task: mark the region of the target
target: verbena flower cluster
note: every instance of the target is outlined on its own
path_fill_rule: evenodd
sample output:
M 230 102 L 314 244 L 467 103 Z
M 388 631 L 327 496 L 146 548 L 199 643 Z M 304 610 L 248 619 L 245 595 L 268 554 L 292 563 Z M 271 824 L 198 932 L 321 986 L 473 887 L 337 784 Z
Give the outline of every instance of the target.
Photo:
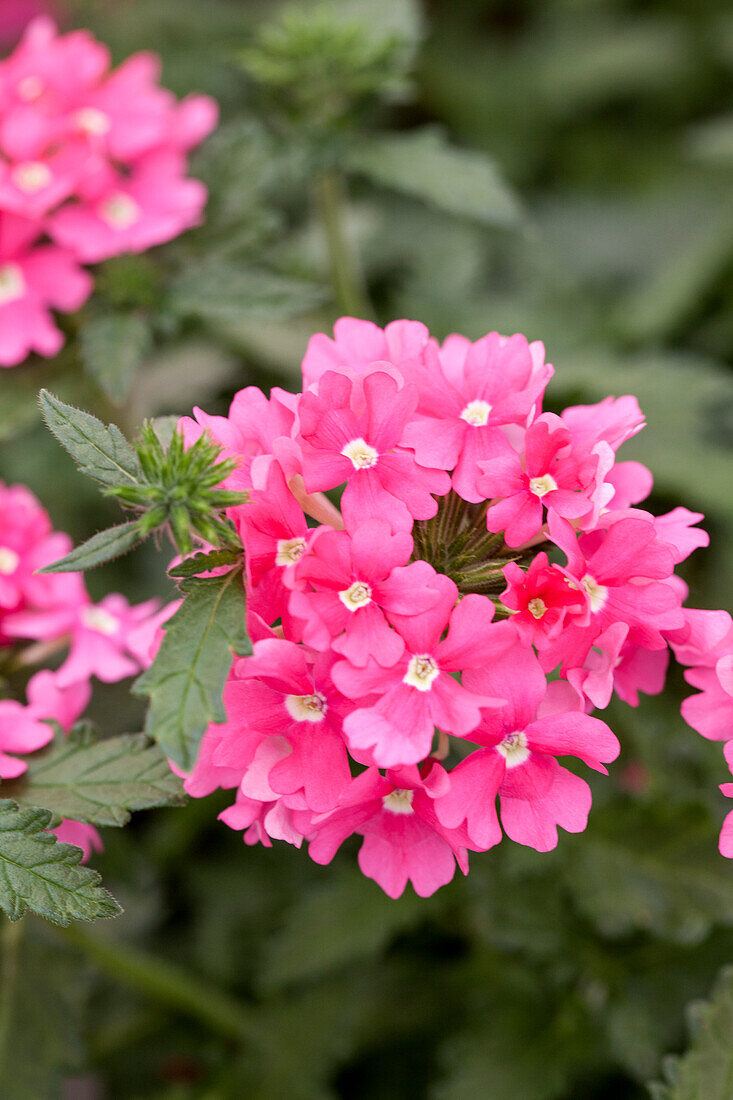
M 124 252 L 138 252 L 168 240 L 198 222 L 207 195 L 203 183 L 186 177 L 188 151 L 210 132 L 218 118 L 216 104 L 207 96 L 191 95 L 180 102 L 158 84 L 160 64 L 155 54 L 138 53 L 111 72 L 109 50 L 84 30 L 59 36 L 51 19 L 42 16 L 32 21 L 18 47 L 0 65 L 0 367 L 17 365 L 33 351 L 45 356 L 55 356 L 64 341 L 49 310 L 78 310 L 92 290 L 92 278 L 81 265 L 95 263 Z
M 96 605 L 91 601 L 80 573 L 40 574 L 36 571 L 69 552 L 72 543 L 67 535 L 53 530 L 48 515 L 34 495 L 23 485 L 6 486 L 0 481 L 0 669 L 4 672 L 50 663 L 57 653 L 65 657 L 56 669 L 43 668 L 30 677 L 26 690 L 27 702 L 0 698 L 0 779 L 11 779 L 23 774 L 27 766 L 24 756 L 41 748 L 53 739 L 52 719 L 67 732 L 85 710 L 90 699 L 92 677 L 110 683 L 130 677 L 149 665 L 156 642 L 157 627 L 170 610 L 159 611 L 155 600 L 131 607 L 122 595 L 111 594 Z M 97 831 L 90 825 L 66 820 L 55 831 L 59 838 L 83 848 L 86 856 L 101 844 Z
M 658 518 L 638 507 L 653 487 L 650 471 L 636 461 L 616 461 L 618 448 L 645 425 L 632 395 L 565 409 L 561 416 L 542 411 L 543 394 L 552 374 L 541 343 L 491 333 L 474 343 L 456 334 L 440 346 L 420 323 L 398 320 L 382 330 L 372 323 L 343 317 L 333 337 L 314 336 L 303 358 L 303 393 L 239 391 L 226 418 L 197 411 L 183 426 L 189 440 L 207 430 L 239 464 L 225 485 L 250 492 L 248 502 L 228 510 L 246 552 L 247 618 L 254 654 L 234 661 L 225 691 L 227 722 L 209 726 L 185 789 L 199 797 L 217 788 L 236 788 L 236 802 L 220 816 L 250 844 L 281 839 L 299 847 L 306 840 L 313 860 L 326 864 L 349 836 L 362 837 L 358 864 L 393 898 L 411 881 L 418 895 L 429 895 L 452 878 L 456 862 L 465 874 L 469 851 L 486 851 L 503 836 L 542 851 L 556 847 L 558 826 L 575 833 L 585 829 L 592 798 L 589 785 L 558 758 L 602 772 L 620 751 L 617 737 L 591 710 L 606 708 L 613 693 L 631 705 L 663 688 L 670 645 L 701 693 L 686 702 L 683 716 L 706 737 L 730 738 L 733 712 L 733 634 L 727 613 L 684 609 L 686 590 L 674 567 L 709 539 L 696 525 L 703 517 L 682 507 Z M 723 830 L 722 851 L 733 856 L 733 817 Z

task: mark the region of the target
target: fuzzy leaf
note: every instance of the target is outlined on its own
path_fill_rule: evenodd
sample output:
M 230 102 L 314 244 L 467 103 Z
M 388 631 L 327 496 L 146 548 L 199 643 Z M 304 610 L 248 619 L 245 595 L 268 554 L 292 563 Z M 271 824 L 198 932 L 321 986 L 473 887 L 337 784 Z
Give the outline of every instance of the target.
M 152 336 L 149 324 L 140 314 L 101 314 L 93 318 L 86 324 L 81 333 L 81 355 L 86 370 L 114 404 L 121 404 L 127 396 L 137 371 L 144 361 L 152 346 Z
M 48 428 L 76 462 L 82 472 L 104 485 L 121 485 L 137 484 L 140 474 L 139 464 L 135 451 L 114 423 L 107 426 L 91 414 L 66 404 L 45 389 L 40 392 L 39 398 L 42 412 Z
M 28 769 L 21 778 L 2 787 L 14 801 L 27 806 L 40 806 L 61 816 L 100 826 L 121 826 L 126 824 L 132 811 L 183 802 L 181 781 L 171 770 L 160 749 L 143 734 L 124 734 L 100 741 L 84 724 L 75 727 L 67 738 L 61 731 L 52 745 L 28 758 Z
M 485 225 L 504 226 L 517 224 L 520 216 L 518 203 L 491 160 L 480 152 L 451 146 L 439 129 L 427 127 L 398 135 L 382 135 L 365 141 L 352 150 L 347 159 L 347 167 L 376 182 L 456 215 L 473 219 Z
M 315 283 L 284 276 L 272 271 L 222 260 L 213 260 L 182 272 L 175 280 L 171 288 L 171 306 L 178 314 L 195 316 L 215 325 L 248 320 L 264 321 L 289 319 L 311 310 L 323 302 L 327 295 L 325 287 Z
M 729 1100 L 733 1093 L 733 981 L 733 968 L 728 967 L 721 974 L 708 1004 L 692 1006 L 691 1015 L 694 1033 L 692 1044 L 685 1055 L 666 1063 L 668 1084 L 655 1084 L 652 1091 L 656 1100 Z
M 104 530 L 96 534 L 61 559 L 39 570 L 40 573 L 55 573 L 80 571 L 91 568 L 114 559 L 130 550 L 142 541 L 136 519 Z
M 169 576 L 176 578 L 187 578 L 194 577 L 225 565 L 233 565 L 240 559 L 241 555 L 239 551 L 233 549 L 223 548 L 225 549 L 213 550 L 206 553 L 200 552 L 188 557 L 168 571 Z
M 146 733 L 158 742 L 165 753 L 183 769 L 190 769 L 195 761 L 201 738 L 209 723 L 226 721 L 222 693 L 231 664 L 232 652 L 242 655 L 252 651 L 245 629 L 245 600 L 240 568 L 221 576 L 186 580 L 180 585 L 186 597 L 178 612 L 164 624 L 165 637 L 153 665 L 134 683 L 133 691 L 140 696 L 149 696 L 151 700 L 146 723 Z
M 36 808 L 20 808 L 10 800 L 2 799 L 0 803 L 0 905 L 12 920 L 18 920 L 28 909 L 60 925 L 68 925 L 71 920 L 91 920 L 118 915 L 122 910 L 113 897 L 99 885 L 100 877 L 96 871 L 80 865 L 82 849 L 56 841 L 55 835 L 42 831 L 51 825 L 52 815 L 49 810 Z

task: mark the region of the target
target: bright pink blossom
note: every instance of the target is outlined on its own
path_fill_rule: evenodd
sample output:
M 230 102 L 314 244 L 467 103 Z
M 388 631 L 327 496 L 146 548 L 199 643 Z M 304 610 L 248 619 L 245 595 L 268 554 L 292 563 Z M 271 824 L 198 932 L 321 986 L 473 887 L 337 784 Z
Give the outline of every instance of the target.
M 27 763 L 14 754 L 22 755 L 36 751 L 53 739 L 53 729 L 47 720 L 53 719 L 67 730 L 83 712 L 87 705 L 91 694 L 88 683 L 84 682 L 65 687 L 60 685 L 56 674 L 48 670 L 42 670 L 34 675 L 28 683 L 26 706 L 14 700 L 0 700 L 0 777 L 13 778 L 26 771 Z

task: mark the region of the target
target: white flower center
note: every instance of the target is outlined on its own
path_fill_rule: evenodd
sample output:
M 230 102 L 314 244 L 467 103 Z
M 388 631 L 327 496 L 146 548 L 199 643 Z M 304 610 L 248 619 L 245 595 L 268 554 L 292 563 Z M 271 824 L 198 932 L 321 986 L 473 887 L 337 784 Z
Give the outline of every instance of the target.
M 396 789 L 389 794 L 382 797 L 383 807 L 389 811 L 396 814 L 408 815 L 414 813 L 412 806 L 414 791 L 410 789 Z
M 84 609 L 82 613 L 82 620 L 85 626 L 92 630 L 108 636 L 115 634 L 120 625 L 119 620 L 113 615 L 105 609 L 100 607 L 90 607 Z
M 591 611 L 595 613 L 601 610 L 607 601 L 608 595 L 608 588 L 598 583 L 590 574 L 586 574 L 581 580 L 581 586 L 589 598 Z
M 98 209 L 99 216 L 113 228 L 122 230 L 130 227 L 140 219 L 140 209 L 137 203 L 128 195 L 122 192 L 116 192 L 101 203 Z
M 549 473 L 542 476 L 530 479 L 529 484 L 530 491 L 535 495 L 540 498 L 548 493 L 557 489 L 557 484 L 554 478 Z
M 421 691 L 431 690 L 432 685 L 440 671 L 434 659 L 428 655 L 416 655 L 411 658 L 403 678 L 403 682 Z
M 355 469 L 365 469 L 375 466 L 379 458 L 379 452 L 365 441 L 362 437 L 349 441 L 342 450 L 341 454 L 350 459 Z
M 542 618 L 547 609 L 545 602 L 540 597 L 536 597 L 528 601 L 527 608 L 533 617 L 538 620 Z
M 293 719 L 299 722 L 306 722 L 317 723 L 324 720 L 328 707 L 325 698 L 321 693 L 317 692 L 311 695 L 286 695 L 285 700 L 285 705 L 288 712 Z
M 108 116 L 99 109 L 91 107 L 86 107 L 78 110 L 75 115 L 76 124 L 79 130 L 93 136 L 101 136 L 105 134 L 110 130 L 111 124 Z
M 476 399 L 468 403 L 459 416 L 472 426 L 485 426 L 488 422 L 492 407 L 488 402 L 480 399 Z
M 30 161 L 16 165 L 11 174 L 12 180 L 19 189 L 28 193 L 35 193 L 48 186 L 52 180 L 52 174 L 47 165 L 41 162 Z
M 339 591 L 339 598 L 349 611 L 354 612 L 370 603 L 372 598 L 372 591 L 369 585 L 364 582 L 359 581 L 355 581 L 348 589 Z
M 21 80 L 17 87 L 17 94 L 23 101 L 30 102 L 36 100 L 44 93 L 44 84 L 40 77 L 36 75 L 29 75 Z
M 0 575 L 7 576 L 13 574 L 17 568 L 20 560 L 19 556 L 15 551 L 8 547 L 4 547 L 0 546 Z
M 306 540 L 304 537 L 297 537 L 290 539 L 278 539 L 275 560 L 276 565 L 282 567 L 288 567 L 298 562 L 301 558 L 305 550 Z
M 524 731 L 516 731 L 509 734 L 496 746 L 497 750 L 505 759 L 507 768 L 513 768 L 522 764 L 527 760 L 530 754 L 530 750 L 527 746 L 527 739 Z
M 10 263 L 0 266 L 0 306 L 20 298 L 24 297 L 26 286 L 21 268 L 17 264 Z

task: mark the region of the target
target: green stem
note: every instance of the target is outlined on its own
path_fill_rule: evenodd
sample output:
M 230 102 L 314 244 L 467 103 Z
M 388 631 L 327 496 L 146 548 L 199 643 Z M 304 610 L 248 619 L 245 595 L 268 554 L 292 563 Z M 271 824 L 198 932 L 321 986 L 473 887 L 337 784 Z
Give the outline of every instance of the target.
M 62 930 L 61 934 L 73 945 L 82 951 L 96 963 L 103 972 L 156 1001 L 199 1021 L 209 1028 L 230 1039 L 249 1042 L 261 1049 L 269 1042 L 253 1014 L 234 998 L 188 974 L 184 969 L 148 953 L 118 942 L 114 943 L 89 934 L 72 925 Z
M 345 234 L 342 219 L 342 211 L 345 195 L 344 179 L 336 170 L 324 170 L 316 180 L 316 197 L 325 235 L 331 271 L 331 278 L 337 305 L 342 314 L 363 318 L 371 316 L 372 311 L 365 292 L 362 279 Z
M 23 933 L 23 922 L 19 920 L 14 922 L 4 917 L 0 935 L 1 960 L 0 981 L 0 1078 L 8 1079 L 9 1066 L 7 1062 L 9 1040 L 19 968 L 19 951 Z

